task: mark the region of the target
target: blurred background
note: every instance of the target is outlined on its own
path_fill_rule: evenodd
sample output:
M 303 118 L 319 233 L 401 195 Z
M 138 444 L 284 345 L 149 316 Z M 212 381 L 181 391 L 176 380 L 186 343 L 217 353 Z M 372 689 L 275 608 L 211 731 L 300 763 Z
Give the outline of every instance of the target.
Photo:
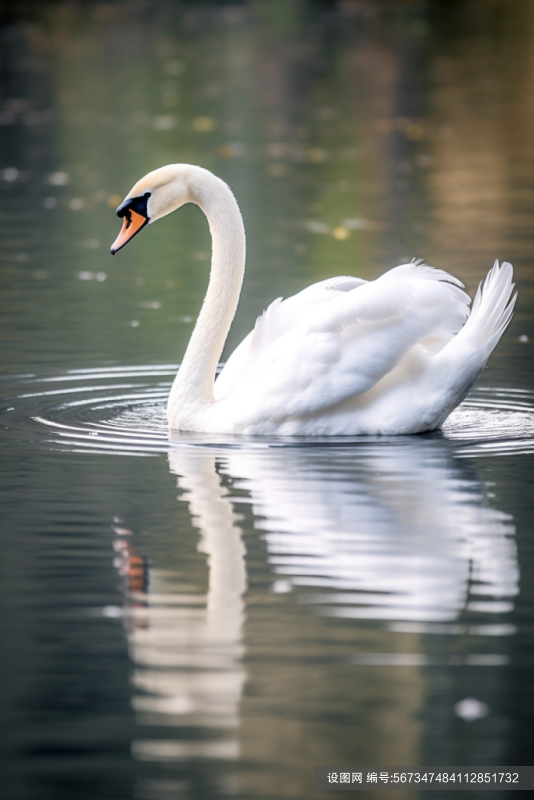
M 532 544 L 532 451 L 456 456 L 446 441 L 414 439 L 400 449 L 307 455 L 86 454 L 80 444 L 50 449 L 33 422 L 7 434 L 0 462 L 3 503 L 0 616 L 5 651 L 0 664 L 7 800 L 63 800 L 63 798 L 309 798 L 313 764 L 527 764 L 532 759 L 534 551 Z M 66 407 L 84 397 L 54 380 L 81 370 L 107 386 L 112 370 L 156 372 L 182 358 L 207 286 L 211 241 L 203 214 L 191 205 L 146 230 L 112 259 L 109 248 L 121 227 L 114 210 L 141 175 L 166 163 L 189 162 L 210 169 L 230 184 L 242 209 L 248 238 L 246 284 L 224 355 L 229 354 L 275 297 L 290 295 L 318 279 L 347 274 L 370 279 L 414 257 L 455 274 L 472 293 L 497 258 L 512 262 L 519 290 L 517 312 L 482 381 L 489 392 L 503 391 L 498 411 L 522 414 L 531 426 L 534 387 L 531 342 L 534 339 L 534 6 L 530 0 L 0 0 L 0 358 L 4 398 L 25 384 L 26 422 L 43 402 L 42 385 Z M 6 399 L 0 411 L 11 414 L 16 403 Z
M 5 369 L 19 369 L 21 361 L 88 366 L 112 358 L 118 363 L 175 362 L 181 357 L 206 286 L 210 244 L 205 219 L 192 207 L 148 230 L 114 260 L 107 254 L 120 224 L 113 212 L 138 177 L 166 163 L 189 162 L 207 167 L 230 183 L 242 208 L 248 235 L 248 268 L 241 305 L 228 345 L 230 352 L 268 302 L 330 275 L 356 274 L 369 279 L 414 255 L 460 276 L 471 292 L 496 258 L 512 261 L 522 280 L 518 314 L 531 303 L 530 280 L 534 113 L 534 19 L 529 1 L 469 0 L 384 1 L 255 0 L 240 3 L 186 2 L 4 2 L 1 20 L 0 198 L 4 231 L 1 246 L 4 347 L 1 355 Z

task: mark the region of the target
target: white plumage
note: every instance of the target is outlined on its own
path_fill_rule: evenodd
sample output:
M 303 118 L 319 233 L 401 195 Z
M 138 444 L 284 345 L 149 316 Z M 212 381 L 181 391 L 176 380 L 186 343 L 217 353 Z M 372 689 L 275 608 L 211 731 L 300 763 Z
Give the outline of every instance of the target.
M 398 266 L 371 282 L 344 276 L 316 283 L 284 301 L 276 299 L 258 319 L 254 329 L 237 348 L 214 383 L 215 370 L 236 309 L 244 273 L 245 235 L 239 208 L 228 186 L 205 169 L 188 165 L 172 165 L 152 172 L 135 185 L 121 209 L 148 193 L 147 218 L 151 222 L 189 201 L 197 203 L 207 215 L 213 241 L 212 269 L 207 295 L 169 398 L 168 415 L 170 428 L 202 432 L 293 435 L 405 434 L 437 429 L 465 396 L 481 372 L 511 318 L 515 304 L 511 264 L 496 262 L 479 288 L 470 312 L 470 299 L 456 278 L 419 262 Z

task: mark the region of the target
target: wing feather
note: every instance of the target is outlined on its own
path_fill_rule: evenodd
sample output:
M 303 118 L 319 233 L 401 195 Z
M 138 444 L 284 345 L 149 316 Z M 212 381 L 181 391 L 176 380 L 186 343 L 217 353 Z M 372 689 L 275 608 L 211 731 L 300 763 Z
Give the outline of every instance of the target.
M 283 302 L 275 301 L 260 318 L 254 330 L 233 355 L 216 383 L 217 399 L 231 396 L 234 391 L 239 395 L 239 408 L 246 408 L 252 425 L 259 420 L 276 421 L 313 414 L 353 396 L 366 392 L 393 369 L 412 347 L 432 336 L 434 350 L 438 341 L 445 344 L 467 319 L 469 298 L 448 274 L 423 265 L 413 263 L 397 267 L 374 282 L 359 282 L 351 289 L 349 280 L 345 277 L 316 284 L 298 295 Z
M 316 307 L 329 303 L 346 293 L 367 283 L 365 280 L 349 276 L 337 276 L 311 285 L 295 295 L 285 300 L 277 297 L 257 319 L 253 330 L 233 352 L 216 380 L 214 391 L 216 399 L 223 399 L 231 394 L 256 361 L 282 336 L 304 320 L 313 316 Z

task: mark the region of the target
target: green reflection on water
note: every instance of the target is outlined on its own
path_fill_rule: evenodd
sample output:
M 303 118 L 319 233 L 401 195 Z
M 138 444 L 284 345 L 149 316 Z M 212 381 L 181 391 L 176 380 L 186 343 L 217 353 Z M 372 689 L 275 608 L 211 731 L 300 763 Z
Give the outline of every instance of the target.
M 8 370 L 43 361 L 59 365 L 116 362 L 177 361 L 181 358 L 206 285 L 210 245 L 207 227 L 197 209 L 188 209 L 148 231 L 112 262 L 106 253 L 118 227 L 111 211 L 139 176 L 167 162 L 186 161 L 210 168 L 230 183 L 241 205 L 247 226 L 249 254 L 243 297 L 227 351 L 239 341 L 268 302 L 333 274 L 356 274 L 369 278 L 413 255 L 458 274 L 472 291 L 495 257 L 514 261 L 521 283 L 519 320 L 530 302 L 531 208 L 529 131 L 533 124 L 529 110 L 532 15 L 528 3 L 516 3 L 513 11 L 500 10 L 508 25 L 506 34 L 477 25 L 467 12 L 461 23 L 439 3 L 410 4 L 403 10 L 347 2 L 339 8 L 304 3 L 253 3 L 234 6 L 180 5 L 162 2 L 149 7 L 136 3 L 87 4 L 77 8 L 59 2 L 13 19 L 3 32 L 8 67 L 1 132 L 3 168 L 18 170 L 18 178 L 1 181 L 3 214 L 9 229 L 2 252 L 7 341 L 3 360 Z

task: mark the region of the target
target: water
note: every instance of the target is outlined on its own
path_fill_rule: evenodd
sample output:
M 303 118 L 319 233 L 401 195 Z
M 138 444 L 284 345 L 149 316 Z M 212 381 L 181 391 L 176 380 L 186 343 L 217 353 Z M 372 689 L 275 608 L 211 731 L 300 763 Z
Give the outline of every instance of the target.
M 80 798 L 307 798 L 315 764 L 487 765 L 532 763 L 533 553 L 531 541 L 534 414 L 532 279 L 533 233 L 532 68 L 534 20 L 530 3 L 496 4 L 482 15 L 475 0 L 454 4 L 251 2 L 242 5 L 111 3 L 17 5 L 1 19 L 3 105 L 0 109 L 0 250 L 2 593 L 2 657 L 3 785 L 9 800 Z M 205 291 L 209 250 L 208 230 L 197 209 L 188 208 L 144 232 L 113 260 L 106 252 L 119 227 L 112 210 L 136 179 L 150 169 L 178 159 L 202 164 L 230 182 L 244 211 L 249 253 L 242 300 L 226 353 L 230 352 L 268 302 L 330 275 L 354 273 L 370 278 L 414 255 L 455 273 L 472 293 L 496 256 L 514 263 L 520 295 L 516 316 L 478 385 L 440 432 L 422 436 L 309 439 L 168 435 L 164 415 L 165 398 Z

